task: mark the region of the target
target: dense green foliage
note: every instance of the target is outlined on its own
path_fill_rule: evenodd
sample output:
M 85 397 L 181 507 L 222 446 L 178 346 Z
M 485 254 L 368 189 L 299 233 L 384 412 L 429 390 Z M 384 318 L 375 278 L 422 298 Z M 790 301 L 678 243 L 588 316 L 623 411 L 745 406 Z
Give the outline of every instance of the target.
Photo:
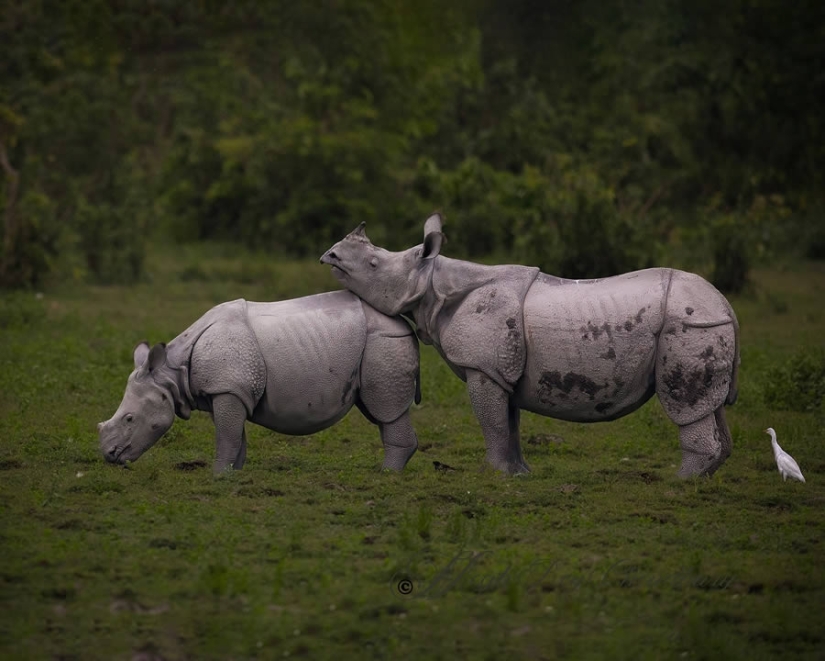
M 629 659 L 822 659 L 822 606 L 825 595 L 821 531 L 825 521 L 825 410 L 791 411 L 765 392 L 798 349 L 812 354 L 823 338 L 825 271 L 822 264 L 795 264 L 785 270 L 754 269 L 755 294 L 731 299 L 743 328 L 739 401 L 726 410 L 734 441 L 733 454 L 713 478 L 683 481 L 674 476 L 680 460 L 678 433 L 655 398 L 638 411 L 613 423 L 574 424 L 522 413 L 522 448 L 533 473 L 515 479 L 483 471 L 484 443 L 464 386 L 431 347 L 422 346 L 422 403 L 411 412 L 421 445 L 402 474 L 382 473 L 379 433 L 356 409 L 334 427 L 308 437 L 286 437 L 248 423 L 249 457 L 243 471 L 213 479 L 214 427 L 205 412 L 180 421 L 128 471 L 106 464 L 98 452 L 95 423 L 112 415 L 121 400 L 137 340 L 168 341 L 214 304 L 240 295 L 252 299 L 298 296 L 336 287 L 332 275 L 315 261 L 286 262 L 225 247 L 201 245 L 150 250 L 145 266 L 151 282 L 113 287 L 66 283 L 37 297 L 32 291 L 0 294 L 0 659 L 236 660 L 269 659 Z M 783 482 L 773 460 L 767 426 L 799 463 L 808 483 Z M 398 583 L 407 576 L 414 583 L 411 596 L 399 595 Z M 433 460 L 458 470 L 435 472 Z
M 785 364 L 774 369 L 769 375 L 765 390 L 765 400 L 767 404 L 780 409 L 799 411 L 814 411 L 822 408 L 825 403 L 825 349 L 821 346 L 814 349 L 801 349 Z
M 795 248 L 810 239 L 809 257 L 821 254 L 822 236 L 804 227 L 821 218 L 825 137 L 821 105 L 825 84 L 820 72 L 825 31 L 822 3 L 757 0 L 584 1 L 468 0 L 447 4 L 430 0 L 255 1 L 5 0 L 0 15 L 0 178 L 4 225 L 0 283 L 16 286 L 44 279 L 60 254 L 82 255 L 74 270 L 104 282 L 130 281 L 142 272 L 146 234 L 159 233 L 168 240 L 226 239 L 273 252 L 315 256 L 364 219 L 373 239 L 395 248 L 417 240 L 424 215 L 437 207 L 446 212 L 452 255 L 502 255 L 572 277 L 599 276 L 655 262 L 712 262 L 718 219 L 737 218 L 735 249 L 746 252 Z M 743 280 L 721 274 L 720 285 L 738 288 Z M 717 253 L 728 254 L 733 244 L 724 237 Z

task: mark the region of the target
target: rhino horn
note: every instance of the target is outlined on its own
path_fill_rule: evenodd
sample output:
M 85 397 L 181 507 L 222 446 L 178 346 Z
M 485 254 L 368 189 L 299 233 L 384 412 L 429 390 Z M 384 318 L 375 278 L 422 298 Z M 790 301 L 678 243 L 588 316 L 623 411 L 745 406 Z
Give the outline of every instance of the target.
M 368 240 L 365 232 L 365 228 L 366 222 L 362 221 L 346 238 L 366 239 Z

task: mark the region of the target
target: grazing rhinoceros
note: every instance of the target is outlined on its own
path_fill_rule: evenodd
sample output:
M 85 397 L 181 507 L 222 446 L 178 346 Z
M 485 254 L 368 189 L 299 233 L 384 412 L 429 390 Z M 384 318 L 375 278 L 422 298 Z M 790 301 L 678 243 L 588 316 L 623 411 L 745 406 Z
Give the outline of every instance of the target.
M 135 461 L 171 427 L 176 415 L 187 420 L 192 410 L 210 411 L 216 428 L 217 448 L 214 472 L 243 466 L 246 455 L 245 419 L 283 434 L 306 435 L 327 428 L 342 419 L 355 403 L 370 421 L 378 425 L 385 452 L 383 467 L 401 470 L 417 449 L 417 439 L 407 412 L 413 400 L 420 401 L 418 344 L 409 325 L 403 320 L 382 315 L 349 292 L 339 291 L 278 302 L 265 303 L 236 300 L 215 306 L 167 345 L 140 343 L 134 351 L 135 368 L 128 380 L 125 395 L 113 418 L 98 425 L 101 451 L 109 462 Z
M 395 254 L 372 244 L 365 234 L 364 223 L 320 257 L 322 263 L 331 265 L 333 273 L 346 288 L 386 315 L 408 314 L 414 319 L 420 340 L 433 346 L 468 387 L 471 402 L 486 441 L 488 463 L 507 473 L 527 473 L 519 442 L 519 409 L 570 421 L 590 422 L 614 420 L 636 410 L 656 392 L 670 419 L 679 426 L 682 454 L 681 477 L 714 473 L 730 454 L 732 442 L 722 407 L 736 401 L 739 354 L 737 320 L 729 303 L 714 287 L 697 275 L 667 268 L 655 268 L 594 280 L 569 280 L 540 273 L 538 268 L 514 265 L 486 266 L 439 256 L 442 241 L 441 218 L 437 213 L 426 220 L 423 244 Z

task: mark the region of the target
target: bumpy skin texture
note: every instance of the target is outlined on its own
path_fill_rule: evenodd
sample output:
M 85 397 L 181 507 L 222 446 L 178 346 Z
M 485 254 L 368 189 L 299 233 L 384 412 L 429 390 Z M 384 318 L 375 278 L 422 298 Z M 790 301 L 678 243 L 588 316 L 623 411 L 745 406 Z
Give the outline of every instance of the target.
M 520 452 L 518 410 L 523 409 L 559 419 L 584 422 L 610 421 L 636 410 L 656 392 L 670 419 L 678 426 L 683 457 L 680 476 L 711 475 L 729 456 L 732 443 L 722 407 L 735 401 L 739 356 L 737 319 L 729 303 L 711 284 L 694 274 L 659 267 L 603 279 L 571 280 L 555 277 L 524 266 L 485 266 L 439 256 L 442 240 L 440 215 L 433 215 L 425 225 L 425 243 L 395 254 L 373 245 L 366 236 L 363 224 L 321 257 L 344 286 L 383 313 L 412 315 L 421 341 L 433 344 L 458 377 L 467 382 L 471 402 L 485 437 L 488 463 L 510 474 L 529 471 Z
M 314 433 L 337 422 L 356 404 L 373 423 L 378 425 L 385 448 L 384 468 L 402 469 L 417 448 L 417 439 L 407 412 L 414 398 L 418 400 L 418 344 L 407 322 L 381 314 L 348 292 L 335 292 L 274 303 L 247 302 L 241 299 L 217 305 L 167 345 L 139 344 L 135 351 L 135 368 L 128 381 L 125 395 L 114 417 L 99 425 L 101 450 L 108 461 L 115 463 L 135 460 L 169 430 L 176 414 L 187 419 L 193 409 L 211 412 L 216 428 L 216 473 L 230 467 L 241 468 L 246 459 L 246 419 L 281 433 L 299 435 Z

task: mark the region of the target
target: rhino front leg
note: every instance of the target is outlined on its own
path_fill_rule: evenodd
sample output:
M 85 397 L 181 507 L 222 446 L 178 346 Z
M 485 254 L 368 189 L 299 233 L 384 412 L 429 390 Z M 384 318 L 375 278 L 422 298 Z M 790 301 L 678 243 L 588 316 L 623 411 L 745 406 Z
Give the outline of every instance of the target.
M 418 444 L 417 437 L 411 423 L 409 413 L 405 411 L 398 419 L 390 423 L 378 423 L 385 454 L 382 469 L 402 470 L 416 451 Z
M 216 430 L 216 458 L 213 468 L 215 475 L 231 467 L 237 469 L 241 468 L 245 461 L 246 453 L 246 440 L 244 424 L 246 419 L 246 409 L 243 403 L 236 396 L 227 393 L 214 396 L 212 400 L 212 415 Z
M 473 410 L 480 424 L 485 441 L 487 451 L 486 456 L 487 462 L 495 468 L 509 474 L 522 474 L 530 471 L 521 454 L 519 435 L 519 409 L 511 400 L 509 394 L 497 384 L 482 373 L 474 370 L 466 370 L 469 395 Z

